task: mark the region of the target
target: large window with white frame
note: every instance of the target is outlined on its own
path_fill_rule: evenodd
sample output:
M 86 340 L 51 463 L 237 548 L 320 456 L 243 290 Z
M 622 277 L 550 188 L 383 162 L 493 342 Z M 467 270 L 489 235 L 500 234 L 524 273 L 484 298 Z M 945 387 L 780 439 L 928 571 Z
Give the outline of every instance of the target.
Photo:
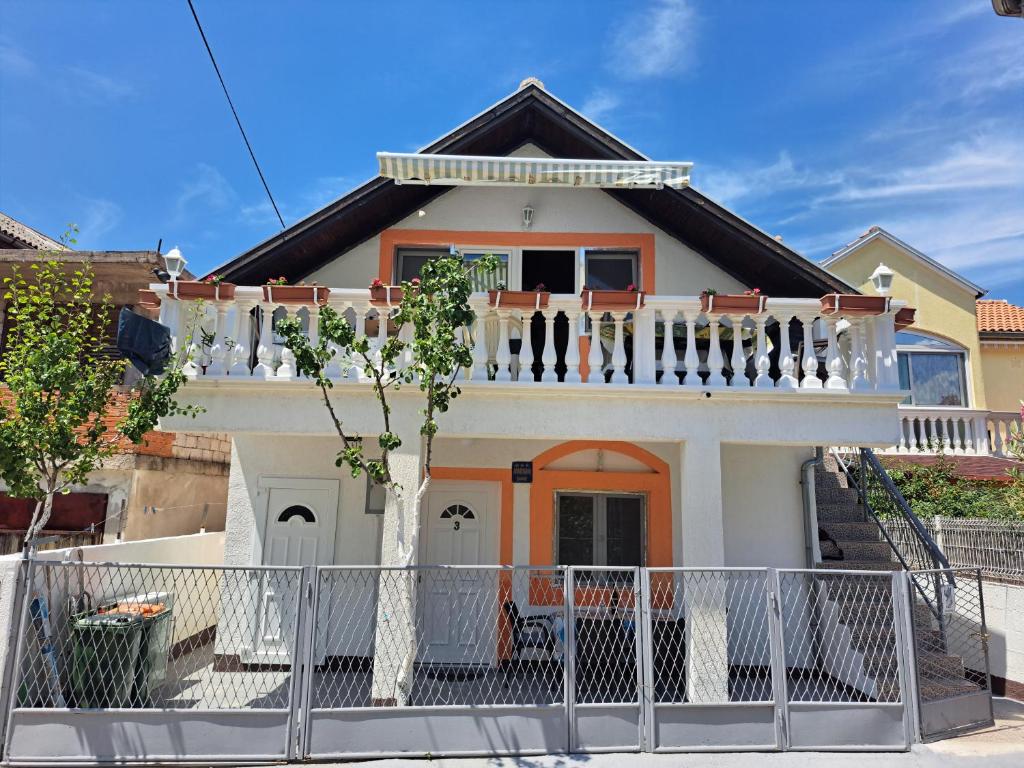
M 466 263 L 478 260 L 485 254 L 494 254 L 500 261 L 497 271 L 487 274 L 473 272 L 472 280 L 474 291 L 484 291 L 494 288 L 500 283 L 508 287 L 510 256 L 509 250 L 484 248 L 457 248 Z M 396 254 L 396 283 L 407 281 L 420 276 L 423 266 L 432 259 L 446 256 L 451 252 L 449 247 L 399 247 Z
M 917 333 L 902 331 L 896 334 L 899 376 L 901 388 L 911 393 L 903 404 L 928 407 L 968 407 L 966 368 L 966 351 L 951 342 Z

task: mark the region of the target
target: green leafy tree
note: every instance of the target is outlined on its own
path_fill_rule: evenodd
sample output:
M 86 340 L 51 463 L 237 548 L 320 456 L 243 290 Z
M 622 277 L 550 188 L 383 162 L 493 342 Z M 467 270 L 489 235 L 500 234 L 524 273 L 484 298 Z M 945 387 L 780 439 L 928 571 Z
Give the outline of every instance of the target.
M 10 325 L 0 366 L 0 473 L 12 496 L 37 500 L 26 536 L 27 544 L 40 534 L 50 517 L 55 495 L 69 493 L 74 485 L 82 483 L 127 441 L 138 444 L 163 416 L 196 412 L 194 408 L 179 408 L 173 396 L 184 383 L 180 360 L 160 377 L 146 376 L 137 384 L 125 417 L 115 424 L 109 416 L 127 362 L 104 353 L 115 322 L 110 296 L 93 296 L 93 273 L 89 265 L 61 263 L 53 253 L 45 253 L 24 272 L 16 267 L 2 283 Z M 62 238 L 62 244 L 73 243 L 72 230 Z
M 400 556 L 406 565 L 415 560 L 419 511 L 422 500 L 430 486 L 433 441 L 438 431 L 437 415 L 447 412 L 461 391 L 458 382 L 460 372 L 472 366 L 472 348 L 461 332 L 476 319 L 468 302 L 472 289 L 472 275 L 475 271 L 490 272 L 497 268 L 498 258 L 490 254 L 467 264 L 456 254 L 431 260 L 424 265 L 420 279 L 402 283 L 403 297 L 390 321 L 395 327 L 379 349 L 366 334 L 358 334 L 345 317 L 328 306 L 320 310 L 316 345 L 311 344 L 297 317 L 279 321 L 276 330 L 294 356 L 297 373 L 310 377 L 317 386 L 341 442 L 335 465 L 347 467 L 355 478 L 364 472 L 374 481 L 384 487 L 399 500 L 400 518 L 398 523 Z M 346 430 L 342 417 L 330 394 L 334 384 L 325 371 L 339 352 L 363 370 L 368 377 L 381 408 L 382 428 L 377 437 L 380 458 L 368 458 L 361 439 Z M 394 431 L 389 396 L 404 386 L 416 386 L 425 395 L 417 438 L 424 440 L 423 478 L 413 494 L 393 479 L 389 457 L 411 435 L 401 436 Z M 387 313 L 382 312 L 379 322 L 388 322 Z

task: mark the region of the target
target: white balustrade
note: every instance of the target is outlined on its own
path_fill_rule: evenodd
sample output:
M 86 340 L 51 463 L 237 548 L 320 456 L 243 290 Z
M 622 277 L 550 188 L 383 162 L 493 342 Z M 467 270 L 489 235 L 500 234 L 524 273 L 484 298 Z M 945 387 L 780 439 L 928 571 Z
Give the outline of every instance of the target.
M 553 295 L 545 308 L 489 307 L 486 294 L 477 293 L 469 300 L 477 319 L 461 336 L 472 345 L 472 365 L 464 377 L 475 384 L 515 381 L 522 385 L 558 386 L 583 384 L 581 344 L 584 329 L 589 330 L 586 384 L 702 388 L 744 388 L 846 392 L 898 391 L 893 317 L 821 316 L 819 300 L 769 297 L 761 311 L 702 312 L 700 297 L 648 295 L 641 309 L 585 310 L 576 295 Z M 248 377 L 288 381 L 296 378 L 294 354 L 274 342 L 272 316 L 308 316 L 310 341 L 317 343 L 320 308 L 266 302 L 259 286 L 237 286 L 234 302 L 206 302 L 200 324 L 214 339 L 205 368 L 199 333 L 190 343 L 192 362 L 185 368 L 188 376 L 233 379 Z M 959 422 L 929 412 L 905 417 L 898 450 L 920 450 L 920 434 L 954 452 L 977 453 L 988 451 L 1000 451 L 1007 427 L 994 428 L 975 415 L 961 415 Z M 357 337 L 370 330 L 370 359 L 380 366 L 383 347 L 396 331 L 392 320 L 397 309 L 373 306 L 366 289 L 331 289 L 327 305 L 353 323 Z M 368 382 L 364 361 L 352 351 L 329 342 L 331 357 L 324 372 L 332 381 Z M 164 296 L 160 318 L 171 330 L 176 349 L 189 335 L 187 319 L 192 302 L 170 298 L 156 286 Z M 408 347 L 394 363 L 396 374 L 413 364 Z M 819 376 L 818 349 L 824 349 L 824 376 Z M 411 327 L 398 331 L 405 342 L 411 341 Z M 516 337 L 522 340 L 517 356 L 512 351 Z
M 931 408 L 911 406 L 900 406 L 898 410 L 899 418 L 899 433 L 896 445 L 887 450 L 893 453 L 930 454 L 946 453 L 956 455 L 990 455 L 989 440 L 986 430 L 986 418 L 992 418 L 986 411 L 962 408 Z M 997 455 L 997 449 L 992 449 L 992 453 Z

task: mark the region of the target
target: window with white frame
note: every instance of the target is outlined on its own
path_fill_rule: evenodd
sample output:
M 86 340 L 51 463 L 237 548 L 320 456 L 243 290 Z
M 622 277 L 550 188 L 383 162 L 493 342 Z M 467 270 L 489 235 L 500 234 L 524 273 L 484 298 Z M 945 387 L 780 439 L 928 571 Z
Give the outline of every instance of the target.
M 450 255 L 450 247 L 402 247 L 397 250 L 396 259 L 396 273 L 398 283 L 411 280 L 420 276 L 423 266 L 432 259 Z M 484 254 L 491 253 L 498 257 L 500 261 L 498 269 L 489 274 L 474 272 L 471 278 L 474 292 L 492 289 L 501 283 L 508 287 L 509 262 L 509 253 L 491 249 L 477 248 L 459 249 L 465 263 L 479 260 Z
M 903 404 L 918 406 L 967 407 L 968 402 L 966 379 L 966 351 L 951 342 L 920 334 L 902 331 L 896 334 L 899 376 L 901 388 L 912 392 Z

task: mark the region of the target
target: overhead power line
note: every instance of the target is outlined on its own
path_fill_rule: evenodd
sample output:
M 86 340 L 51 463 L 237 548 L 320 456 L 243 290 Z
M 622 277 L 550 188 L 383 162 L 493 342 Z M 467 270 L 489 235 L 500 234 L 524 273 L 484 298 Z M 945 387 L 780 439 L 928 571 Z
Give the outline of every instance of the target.
M 235 107 L 233 103 L 222 75 L 199 19 L 192 0 L 187 1 L 196 25 L 226 98 L 249 154 L 275 213 L 283 229 L 285 228 L 285 224 L 252 148 Z

